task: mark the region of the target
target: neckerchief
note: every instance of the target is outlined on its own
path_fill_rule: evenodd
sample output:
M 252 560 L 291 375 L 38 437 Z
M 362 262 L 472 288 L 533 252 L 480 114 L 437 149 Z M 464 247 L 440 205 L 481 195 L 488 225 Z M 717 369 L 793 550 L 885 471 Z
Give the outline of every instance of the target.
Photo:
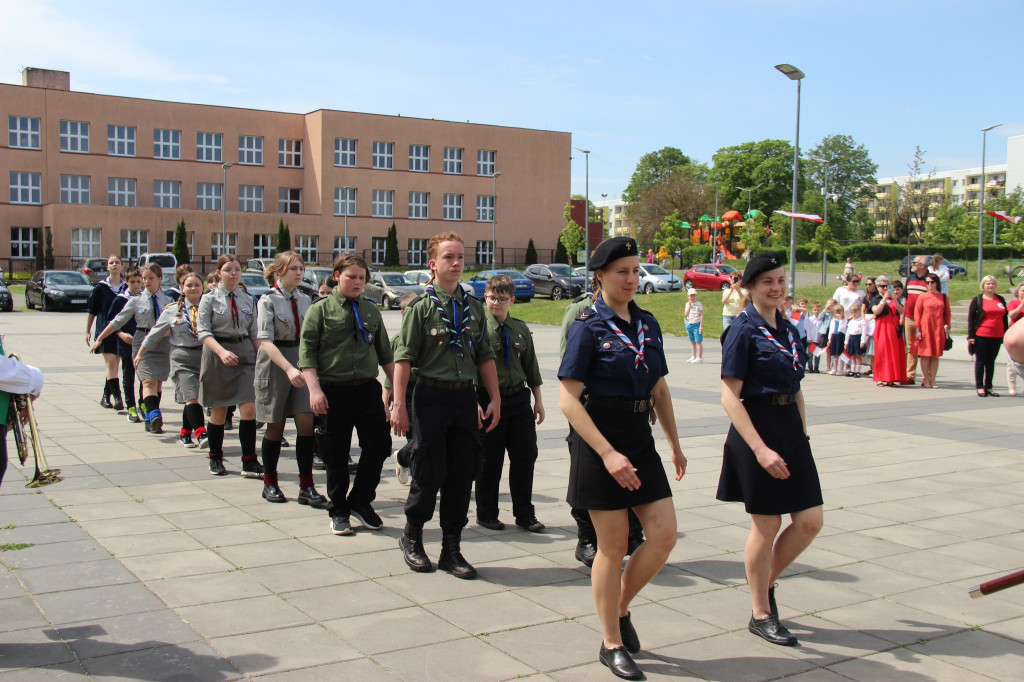
M 361 320 L 361 317 L 358 310 L 358 300 L 353 298 L 354 299 L 348 299 L 352 309 L 354 318 L 354 323 L 356 330 L 361 337 L 363 343 L 365 344 L 369 343 L 366 331 Z
M 186 304 L 190 305 L 190 311 L 184 315 L 189 326 L 190 330 L 194 337 L 198 340 L 197 319 L 198 311 L 197 306 L 188 303 L 183 299 L 179 305 L 179 313 L 184 311 L 184 308 Z
M 231 311 L 232 321 L 233 327 L 237 328 L 239 325 L 239 312 L 235 298 L 235 293 L 233 291 L 229 293 L 229 302 Z
M 502 333 L 502 346 L 505 363 L 507 367 L 510 366 L 511 355 L 510 346 L 510 338 L 505 323 L 502 323 L 498 325 Z
M 111 284 L 109 276 L 100 282 L 106 285 L 110 290 L 117 294 L 120 294 L 127 290 L 127 282 L 122 277 L 120 285 L 115 289 Z
M 606 320 L 607 325 L 615 333 L 622 343 L 631 349 L 636 354 L 634 365 L 635 369 L 642 365 L 645 371 L 650 371 L 644 357 L 645 343 L 645 336 L 642 323 L 638 316 L 637 323 L 637 329 L 639 350 L 631 341 L 618 327 L 611 319 Z
M 281 294 L 290 300 L 294 320 L 295 330 L 295 337 L 298 341 L 301 328 L 298 310 L 297 302 L 294 296 L 294 292 L 290 293 L 285 293 L 283 289 L 278 285 L 275 286 Z
M 471 333 L 471 328 L 469 323 L 470 311 L 468 298 L 463 292 L 463 303 L 461 313 L 457 301 L 458 289 L 452 299 L 454 318 L 448 315 L 446 308 L 441 302 L 432 284 L 426 286 L 426 293 L 435 306 L 444 324 L 449 335 L 449 345 L 452 350 L 458 352 L 461 358 L 465 358 L 465 352 L 462 341 L 462 333 Z
M 792 356 L 793 362 L 792 368 L 797 371 L 799 364 L 799 354 L 796 342 L 792 332 L 792 326 L 787 326 L 788 339 L 791 346 L 791 350 L 787 350 L 771 333 L 764 324 L 758 325 L 758 329 L 774 344 L 777 349 L 787 356 Z M 745 309 L 742 314 L 747 315 Z

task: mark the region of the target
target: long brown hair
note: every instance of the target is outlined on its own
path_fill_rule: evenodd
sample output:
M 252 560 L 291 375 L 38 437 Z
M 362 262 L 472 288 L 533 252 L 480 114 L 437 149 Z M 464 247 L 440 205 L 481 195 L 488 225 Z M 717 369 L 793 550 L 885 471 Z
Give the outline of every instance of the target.
M 264 275 L 270 285 L 274 286 L 278 280 L 291 266 L 293 262 L 297 261 L 303 263 L 302 257 L 296 251 L 286 251 L 277 254 L 274 260 L 265 270 Z
M 216 271 L 219 272 L 226 263 L 230 262 L 237 262 L 241 267 L 241 262 L 236 254 L 223 254 L 218 260 L 216 264 Z

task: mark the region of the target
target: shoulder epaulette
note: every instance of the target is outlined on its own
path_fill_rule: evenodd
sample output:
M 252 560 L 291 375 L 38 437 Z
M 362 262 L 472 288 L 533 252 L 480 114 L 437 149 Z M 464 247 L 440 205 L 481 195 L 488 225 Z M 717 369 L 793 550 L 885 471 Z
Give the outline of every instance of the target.
M 177 306 L 178 305 L 178 301 L 172 300 L 172 301 L 164 305 L 165 308 L 169 308 L 173 306 Z
M 591 295 L 586 292 L 573 299 L 573 304 L 578 303 L 584 300 L 587 300 L 591 298 Z
M 589 307 L 580 312 L 580 314 L 574 319 L 577 321 L 584 321 L 596 315 L 596 311 L 592 308 Z

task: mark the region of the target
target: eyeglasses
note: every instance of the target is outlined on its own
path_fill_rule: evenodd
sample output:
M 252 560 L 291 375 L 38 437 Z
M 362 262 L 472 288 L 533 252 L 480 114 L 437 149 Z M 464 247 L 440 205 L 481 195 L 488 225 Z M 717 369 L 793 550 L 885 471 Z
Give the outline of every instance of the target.
M 939 285 L 939 280 L 935 279 L 929 279 L 927 280 L 928 284 Z
M 513 299 L 509 297 L 499 297 L 488 295 L 485 297 L 487 301 L 498 304 L 503 305 L 510 302 Z
M 880 283 L 876 285 L 879 288 L 887 288 L 890 286 L 887 284 L 882 284 Z

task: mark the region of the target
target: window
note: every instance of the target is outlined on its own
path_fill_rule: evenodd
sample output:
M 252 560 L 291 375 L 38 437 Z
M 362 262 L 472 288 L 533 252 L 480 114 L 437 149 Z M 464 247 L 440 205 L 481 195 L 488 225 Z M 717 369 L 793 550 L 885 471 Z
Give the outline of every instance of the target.
M 133 126 L 124 126 L 111 124 L 107 126 L 108 130 L 108 155 L 134 157 L 136 154 L 136 128 Z
M 350 252 L 356 252 L 356 237 L 351 236 L 347 238 L 347 244 L 345 236 L 335 236 L 334 239 L 333 258 L 335 259 L 343 253 Z
M 334 214 L 338 216 L 356 216 L 356 188 L 348 187 L 334 188 L 334 190 Z
M 40 138 L 40 118 L 36 117 L 17 116 L 9 115 L 9 141 L 8 145 L 10 148 L 37 149 L 41 149 Z
M 429 172 L 429 146 L 413 144 L 409 146 L 409 170 L 419 172 Z
M 238 204 L 238 210 L 242 212 L 263 212 L 263 186 L 249 185 L 239 185 Z
M 133 178 L 116 178 L 112 177 L 108 179 L 108 191 L 107 204 L 111 206 L 137 206 L 136 187 L 136 180 Z
M 385 169 L 389 170 L 393 169 L 393 155 L 394 143 L 390 142 L 373 141 L 373 148 L 372 167 L 375 169 Z
M 253 258 L 269 259 L 274 257 L 276 249 L 276 234 L 264 233 L 254 234 L 253 243 Z
M 218 133 L 197 132 L 197 160 L 204 162 L 214 162 L 218 163 L 222 162 L 222 134 Z
M 179 130 L 161 129 L 154 129 L 154 150 L 153 155 L 155 159 L 180 159 L 180 144 L 181 134 Z
M 263 165 L 263 137 L 259 136 L 250 136 L 240 135 L 239 140 L 238 163 L 246 165 Z
M 411 219 L 428 219 L 429 193 L 423 192 L 409 192 L 409 198 L 408 217 Z
M 356 167 L 356 156 L 357 142 L 355 139 L 341 138 L 335 138 L 335 152 L 334 165 L 341 167 Z
M 37 227 L 10 227 L 11 240 L 11 257 L 15 259 L 28 259 L 35 258 L 35 253 L 39 238 L 41 228 Z
M 494 258 L 494 251 L 493 242 L 478 240 L 476 244 L 476 263 L 483 265 L 483 264 L 492 265 Z
M 223 185 L 220 183 L 203 183 L 197 183 L 197 210 L 222 210 Z
M 148 244 L 148 230 L 143 230 L 121 229 L 121 258 L 135 260 L 143 253 L 149 251 Z
M 226 245 L 224 245 L 224 233 L 220 231 L 211 232 L 211 258 L 217 259 L 222 255 L 226 253 L 236 253 L 237 249 L 237 233 L 227 233 Z
M 101 257 L 101 228 L 72 228 L 71 233 L 71 255 L 73 260 Z
M 426 256 L 427 239 L 418 238 L 414 239 L 410 238 L 408 242 L 407 264 L 411 267 L 416 266 L 425 266 L 428 260 Z
M 293 167 L 298 168 L 302 167 L 302 141 L 295 139 L 282 139 L 279 139 L 279 151 L 278 164 L 282 167 Z
M 166 233 L 166 252 L 173 252 L 174 248 L 174 241 L 176 230 L 168 230 Z M 190 257 L 193 252 L 194 242 L 194 232 L 186 230 L 186 247 Z
M 495 160 L 496 152 L 492 150 L 478 150 L 477 155 L 477 176 L 493 176 L 495 171 Z
M 462 220 L 463 212 L 463 195 L 459 194 L 444 194 L 443 201 L 443 220 Z
M 491 222 L 493 218 L 494 202 L 494 195 L 477 195 L 477 216 L 476 220 L 479 222 Z
M 10 203 L 15 204 L 41 204 L 41 173 L 10 171 L 9 176 L 10 189 L 9 196 Z
M 371 258 L 371 265 L 382 265 L 384 262 L 386 251 L 386 237 L 372 237 Z
M 181 186 L 180 181 L 160 180 L 154 180 L 154 207 L 161 208 L 171 208 L 175 209 L 180 208 Z
M 279 204 L 278 213 L 284 213 L 301 214 L 301 188 L 285 188 L 283 187 L 279 189 Z
M 393 190 L 383 190 L 373 189 L 372 194 L 371 215 L 374 217 L 393 217 Z
M 444 154 L 443 172 L 446 174 L 462 174 L 463 148 L 444 147 Z
M 305 263 L 316 263 L 318 260 L 318 236 L 314 235 L 298 235 L 295 246 L 295 250 L 302 258 Z
M 60 151 L 64 152 L 89 153 L 90 149 L 89 140 L 90 123 L 86 122 L 60 120 Z
M 60 202 L 64 204 L 90 204 L 90 189 L 91 181 L 90 176 L 70 175 L 61 174 L 60 179 Z

